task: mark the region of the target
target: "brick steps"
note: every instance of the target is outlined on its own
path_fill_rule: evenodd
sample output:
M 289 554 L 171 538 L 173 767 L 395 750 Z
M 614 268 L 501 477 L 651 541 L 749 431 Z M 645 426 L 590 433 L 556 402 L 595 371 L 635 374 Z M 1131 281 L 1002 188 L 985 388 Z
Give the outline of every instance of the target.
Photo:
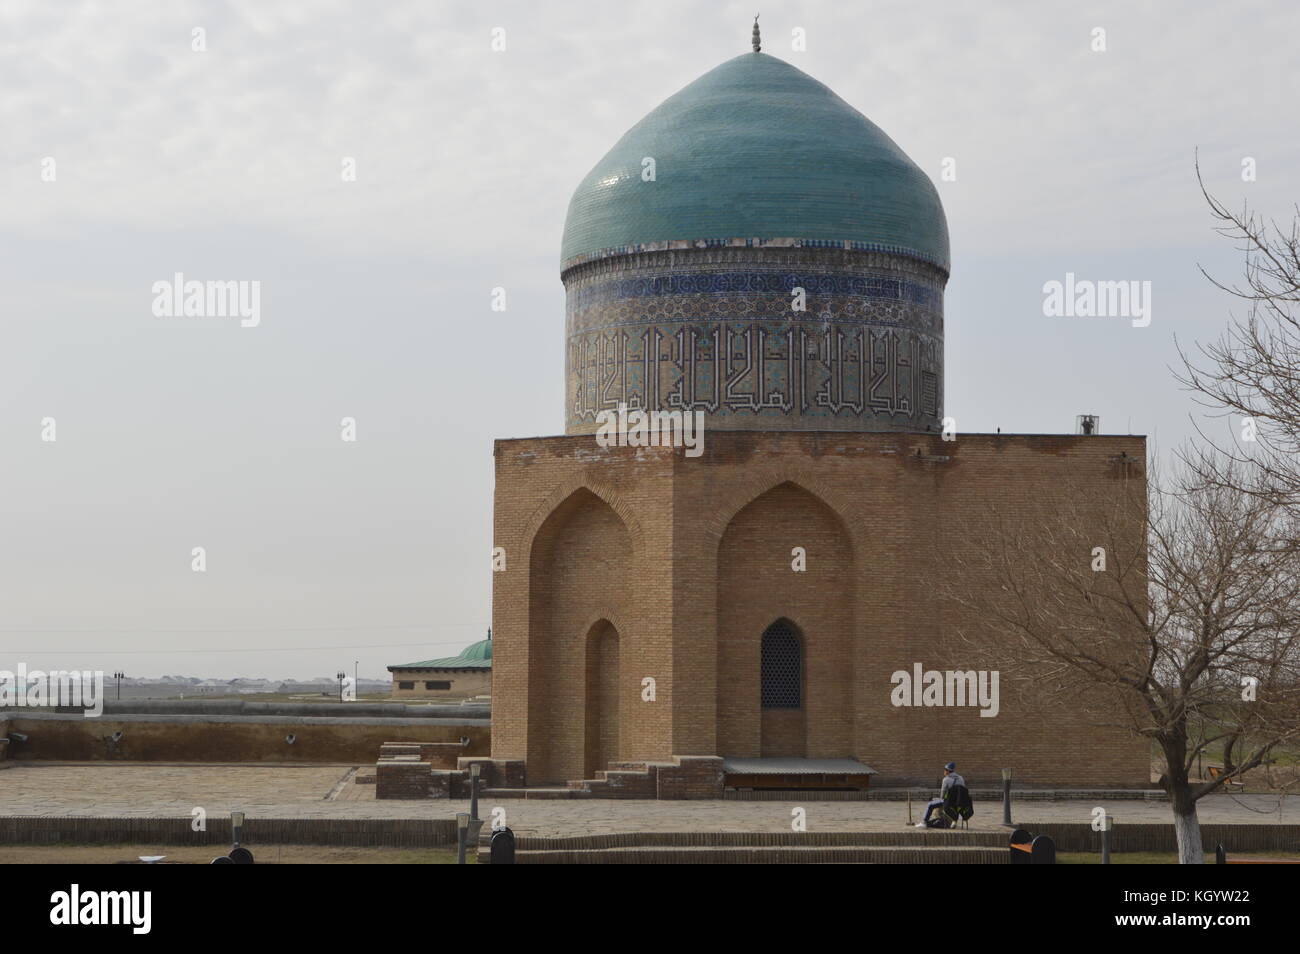
M 655 775 L 648 771 L 610 769 L 595 772 L 595 779 L 569 781 L 568 786 L 570 790 L 594 797 L 613 798 L 641 798 L 652 799 L 656 797 L 657 787 Z
M 625 799 L 686 798 L 718 798 L 722 793 L 721 759 L 716 757 L 682 756 L 666 762 L 635 761 L 613 762 L 606 769 L 594 771 L 594 778 L 568 781 L 567 787 L 585 797 Z

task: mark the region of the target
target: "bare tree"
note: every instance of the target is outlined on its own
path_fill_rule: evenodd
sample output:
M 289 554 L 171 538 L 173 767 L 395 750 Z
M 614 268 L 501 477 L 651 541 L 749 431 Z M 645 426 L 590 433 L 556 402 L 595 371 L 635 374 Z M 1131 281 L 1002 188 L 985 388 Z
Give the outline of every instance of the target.
M 1171 490 L 1137 476 L 1072 490 L 1053 501 L 994 503 L 951 536 L 965 543 L 948 557 L 958 562 L 935 587 L 958 621 L 952 631 L 966 653 L 981 655 L 983 665 L 1001 670 L 1004 689 L 1018 687 L 1048 714 L 1066 700 L 1090 713 L 1095 724 L 1120 726 L 1157 744 L 1165 759 L 1163 785 L 1171 801 L 1181 863 L 1203 861 L 1197 800 L 1265 762 L 1276 747 L 1300 736 L 1300 557 L 1291 513 L 1267 494 L 1251 493 L 1246 478 L 1229 465 L 1221 469 L 1221 481 L 1206 483 L 1188 471 Z M 1199 754 L 1222 750 L 1225 771 L 1217 778 L 1202 781 L 1194 771 Z
M 1221 415 L 1238 415 L 1242 418 L 1232 440 L 1206 439 L 1211 449 L 1193 453 L 1188 460 L 1209 483 L 1223 476 L 1218 465 L 1225 456 L 1240 466 L 1227 473 L 1250 480 L 1238 488 L 1267 493 L 1293 507 L 1300 507 L 1300 206 L 1289 226 L 1267 221 L 1245 207 L 1235 213 L 1206 190 L 1197 164 L 1198 181 L 1220 234 L 1232 240 L 1244 256 L 1244 278 L 1229 285 L 1202 271 L 1213 284 L 1245 303 L 1245 315 L 1231 315 L 1226 332 L 1212 343 L 1199 345 L 1191 356 L 1179 349 L 1183 367 L 1177 378 L 1196 395 L 1199 402 Z

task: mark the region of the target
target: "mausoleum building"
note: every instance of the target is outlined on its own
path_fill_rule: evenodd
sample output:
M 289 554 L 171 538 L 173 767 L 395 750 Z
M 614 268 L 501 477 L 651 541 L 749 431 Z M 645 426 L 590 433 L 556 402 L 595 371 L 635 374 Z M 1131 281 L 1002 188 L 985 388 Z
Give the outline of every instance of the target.
M 894 706 L 891 673 L 964 666 L 939 654 L 942 633 L 961 622 L 935 599 L 930 580 L 963 545 L 951 528 L 981 517 L 990 502 L 1049 501 L 1070 487 L 1104 487 L 1133 476 L 1115 460 L 1146 460 L 1143 437 L 944 433 L 944 294 L 952 266 L 946 217 L 933 183 L 889 136 L 828 87 L 788 63 L 757 50 L 729 60 L 672 96 L 629 130 L 580 182 L 568 209 L 559 272 L 566 291 L 564 435 L 496 441 L 494 545 L 505 553 L 504 568 L 493 574 L 492 757 L 518 766 L 529 785 L 564 785 L 650 764 L 693 765 L 796 766 L 803 760 L 867 768 L 875 784 L 932 782 L 951 757 L 971 782 L 991 786 L 1012 762 L 1023 784 L 1129 787 L 1150 783 L 1146 745 L 1067 706 L 1046 721 L 1005 696 L 991 719 L 975 708 Z M 702 451 L 597 439 L 620 409 L 702 421 Z

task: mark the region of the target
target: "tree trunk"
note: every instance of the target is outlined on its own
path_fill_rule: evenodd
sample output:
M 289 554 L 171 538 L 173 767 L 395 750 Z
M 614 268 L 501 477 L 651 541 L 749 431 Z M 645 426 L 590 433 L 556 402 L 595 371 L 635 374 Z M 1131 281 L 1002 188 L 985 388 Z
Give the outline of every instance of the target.
M 1204 864 L 1204 852 L 1195 801 L 1188 799 L 1186 793 L 1182 793 L 1183 797 L 1174 797 L 1174 822 L 1177 841 L 1178 864 Z

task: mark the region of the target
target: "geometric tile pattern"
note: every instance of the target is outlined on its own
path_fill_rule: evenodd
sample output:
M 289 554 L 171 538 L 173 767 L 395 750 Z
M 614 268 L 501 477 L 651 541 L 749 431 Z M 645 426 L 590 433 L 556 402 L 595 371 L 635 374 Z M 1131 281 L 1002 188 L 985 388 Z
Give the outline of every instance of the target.
M 706 425 L 726 429 L 821 430 L 937 430 L 942 416 L 943 294 L 946 273 L 913 259 L 838 249 L 718 248 L 615 256 L 566 271 L 567 382 L 566 427 L 569 434 L 594 431 L 598 412 L 624 404 L 633 409 L 704 411 Z M 795 310 L 796 289 L 803 289 L 803 310 Z

